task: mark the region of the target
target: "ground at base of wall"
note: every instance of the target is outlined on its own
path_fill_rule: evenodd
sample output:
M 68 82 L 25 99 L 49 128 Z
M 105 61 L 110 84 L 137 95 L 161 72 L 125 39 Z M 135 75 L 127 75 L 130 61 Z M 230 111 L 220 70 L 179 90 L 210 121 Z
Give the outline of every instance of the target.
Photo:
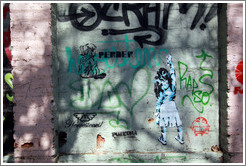
M 165 153 L 145 154 L 139 153 L 117 154 L 112 154 L 108 155 L 102 154 L 94 155 L 96 154 L 76 155 L 78 154 L 68 155 L 62 155 L 58 157 L 58 162 L 61 163 L 75 163 L 73 162 L 80 163 L 221 163 L 222 155 L 224 155 L 220 152 L 210 152 L 206 153 Z
M 14 155 L 12 154 L 7 154 L 9 155 L 4 155 L 3 158 L 3 163 L 14 163 Z

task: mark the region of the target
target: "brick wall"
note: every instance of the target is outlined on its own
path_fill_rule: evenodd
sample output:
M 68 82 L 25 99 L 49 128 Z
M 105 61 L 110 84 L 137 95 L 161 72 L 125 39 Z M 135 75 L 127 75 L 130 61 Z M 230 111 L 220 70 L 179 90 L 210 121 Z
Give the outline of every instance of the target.
M 13 56 L 12 63 L 13 68 L 12 73 L 14 77 L 14 103 L 16 104 L 13 109 L 14 115 L 14 141 L 15 139 L 14 150 L 15 162 L 54 162 L 54 157 L 52 157 L 55 152 L 53 145 L 53 125 L 52 121 L 53 117 L 52 110 L 53 93 L 52 82 L 52 70 L 51 66 L 52 62 L 51 49 L 51 23 L 50 4 L 20 3 L 10 4 L 11 30 L 11 43 L 13 48 L 12 51 Z
M 228 95 L 228 136 L 229 134 L 228 141 L 229 145 L 228 146 L 229 162 L 243 162 L 243 147 L 246 145 L 243 145 L 243 132 L 244 128 L 243 123 L 243 93 L 243 38 L 243 4 L 232 3 L 227 5 L 227 19 L 228 27 L 227 31 L 228 35 L 227 40 L 228 43 L 227 48 L 227 58 L 228 62 L 227 69 L 227 74 L 228 90 L 229 88 Z

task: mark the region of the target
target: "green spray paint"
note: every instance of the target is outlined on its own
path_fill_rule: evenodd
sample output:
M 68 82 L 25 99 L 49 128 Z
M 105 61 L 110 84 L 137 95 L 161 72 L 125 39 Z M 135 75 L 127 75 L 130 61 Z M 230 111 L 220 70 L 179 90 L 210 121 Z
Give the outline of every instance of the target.
M 73 98 L 70 102 L 70 106 L 77 109 L 99 109 L 119 109 L 122 105 L 127 109 L 131 116 L 133 116 L 134 109 L 137 104 L 147 95 L 150 88 L 151 82 L 151 75 L 149 71 L 147 69 L 143 68 L 139 68 L 134 71 L 131 81 L 129 86 L 126 82 L 121 82 L 114 87 L 112 83 L 109 79 L 104 81 L 102 88 L 102 89 L 97 85 L 95 81 L 92 81 L 88 79 L 78 79 L 74 81 L 71 81 L 69 84 L 70 89 L 75 91 L 79 91 L 80 95 L 81 96 Z M 147 86 L 143 91 L 142 95 L 139 96 L 136 100 L 137 101 L 133 101 L 133 104 L 129 106 L 122 100 L 122 96 L 119 95 L 119 91 L 123 86 L 127 88 L 127 92 L 132 100 L 133 86 L 134 82 L 136 81 L 135 79 L 139 71 L 143 71 L 146 72 L 147 80 Z M 122 119 L 121 120 L 119 116 L 120 114 L 120 110 L 119 112 L 118 110 L 116 119 L 110 119 L 109 122 L 110 126 L 115 127 L 128 129 L 130 127 L 129 126 L 126 120 Z M 116 102 L 110 102 L 113 104 L 109 105 L 105 105 L 103 101 L 112 101 L 112 98 L 114 98 Z M 91 100 L 92 96 L 93 93 L 94 96 L 99 96 L 93 101 Z M 85 84 L 89 85 L 87 89 L 87 94 L 85 91 Z M 80 105 L 77 104 L 79 101 Z M 108 88 L 107 92 L 106 88 Z
M 109 163 L 115 162 L 120 163 L 142 163 L 146 162 L 142 159 L 136 156 L 129 154 L 128 157 L 123 158 L 119 157 L 120 158 L 115 158 L 109 159 Z
M 133 111 L 135 106 L 147 95 L 150 88 L 151 80 L 151 76 L 150 72 L 146 69 L 142 68 L 138 68 L 140 69 L 137 69 L 133 75 L 130 85 L 129 87 L 128 84 L 124 82 L 119 83 L 116 88 L 118 92 L 121 87 L 121 86 L 125 86 L 127 88 L 128 92 L 128 93 L 132 99 L 132 93 L 133 85 L 136 75 L 138 72 L 139 71 L 143 69 L 145 72 L 146 70 L 147 78 L 147 84 L 148 82 L 147 86 L 143 92 L 145 92 L 132 104 L 133 105 L 129 107 L 126 103 L 125 104 L 121 98 L 120 99 L 120 100 L 122 104 L 130 113 L 130 115 L 133 115 Z
M 184 103 L 186 98 L 190 101 L 193 106 L 199 113 L 203 113 L 204 111 L 204 106 L 205 106 L 209 103 L 210 99 L 210 95 L 214 92 L 214 86 L 204 81 L 204 79 L 208 77 L 212 80 L 213 78 L 213 71 L 210 69 L 206 69 L 203 67 L 202 66 L 204 62 L 207 58 L 212 58 L 212 56 L 207 54 L 206 52 L 202 50 L 202 54 L 201 55 L 197 55 L 196 58 L 202 58 L 199 69 L 204 72 L 206 72 L 206 74 L 204 74 L 200 77 L 199 78 L 199 83 L 200 83 L 209 87 L 210 87 L 211 90 L 209 92 L 205 92 L 203 91 L 198 89 L 199 87 L 197 81 L 194 79 L 192 80 L 191 76 L 185 77 L 186 74 L 188 69 L 188 65 L 182 62 L 178 61 L 180 80 L 180 89 L 184 88 L 182 86 L 182 85 L 184 81 L 186 91 L 187 90 L 192 89 L 192 93 L 193 99 L 188 95 L 184 95 L 182 99 L 181 103 L 184 107 Z M 202 104 L 202 108 L 200 110 L 196 105 L 197 103 L 201 103 Z M 185 68 L 184 72 L 181 71 L 182 68 Z
M 165 156 L 161 158 L 158 157 L 160 156 L 156 156 L 155 161 L 155 163 L 163 163 L 163 160 L 171 158 L 172 159 L 179 159 L 177 158 L 182 159 L 184 159 L 182 160 L 187 161 L 187 157 L 185 156 Z
M 5 76 L 5 81 L 11 88 L 12 90 L 13 88 L 13 83 L 12 85 L 13 75 L 11 73 L 7 73 Z M 11 96 L 8 94 L 6 94 L 6 98 L 11 102 L 13 102 L 13 96 Z

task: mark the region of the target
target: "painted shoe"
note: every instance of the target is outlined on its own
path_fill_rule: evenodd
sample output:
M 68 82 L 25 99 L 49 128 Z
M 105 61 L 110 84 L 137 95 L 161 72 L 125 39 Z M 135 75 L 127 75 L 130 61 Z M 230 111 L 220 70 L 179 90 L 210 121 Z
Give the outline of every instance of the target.
M 175 136 L 175 138 L 180 144 L 184 144 L 184 140 L 180 139 L 179 136 Z
M 159 137 L 158 139 L 163 145 L 167 145 L 167 141 L 163 141 L 165 140 L 161 137 L 163 136 Z

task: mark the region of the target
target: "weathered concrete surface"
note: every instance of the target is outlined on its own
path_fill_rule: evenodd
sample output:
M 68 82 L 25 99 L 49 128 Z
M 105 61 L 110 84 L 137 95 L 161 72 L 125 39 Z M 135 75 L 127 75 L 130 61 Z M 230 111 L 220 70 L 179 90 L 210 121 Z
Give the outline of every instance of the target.
M 11 44 L 13 48 L 12 51 L 13 56 L 12 63 L 13 68 L 12 72 L 14 79 L 13 83 L 14 85 L 14 101 L 15 105 L 13 110 L 14 114 L 14 141 L 15 139 L 14 148 L 15 146 L 14 155 L 15 162 L 54 162 L 54 153 L 53 140 L 54 136 L 53 131 L 53 125 L 52 121 L 53 117 L 52 112 L 52 102 L 53 98 L 51 58 L 51 25 L 50 4 L 20 3 L 10 4 L 11 15 L 10 13 L 11 23 Z
M 228 4 L 227 7 L 228 31 L 228 35 L 227 39 L 228 43 L 227 50 L 227 57 L 228 63 L 227 67 L 228 75 L 227 79 L 228 81 L 228 90 L 229 88 L 228 97 L 228 134 L 229 136 L 228 141 L 229 145 L 228 146 L 229 162 L 234 162 L 239 163 L 243 162 L 243 147 L 245 146 L 243 143 L 243 132 L 244 128 L 243 121 L 244 114 L 243 105 L 243 3 L 234 3 L 232 4 Z
M 53 72 L 56 73 L 54 81 L 55 88 L 55 99 L 57 114 L 57 122 L 59 162 L 109 162 L 110 158 L 127 158 L 128 154 L 144 154 L 139 158 L 147 162 L 154 161 L 156 156 L 172 153 L 176 157 L 170 158 L 171 162 L 175 162 L 180 153 L 187 158 L 186 162 L 198 161 L 203 162 L 220 162 L 221 153 L 218 148 L 213 152 L 212 149 L 219 146 L 219 129 L 218 74 L 219 65 L 218 60 L 218 27 L 217 8 L 216 4 L 205 4 L 204 6 L 196 4 L 189 6 L 161 4 L 160 8 L 155 3 L 144 9 L 150 12 L 147 16 L 140 16 L 136 6 L 132 10 L 127 6 L 103 6 L 83 4 L 57 4 L 57 10 L 53 17 L 56 26 L 53 30 L 55 47 L 53 49 L 56 53 L 54 61 L 55 67 Z M 155 123 L 156 100 L 154 90 L 154 79 L 160 67 L 168 68 L 166 61 L 167 52 L 172 54 L 174 66 L 176 71 L 177 89 L 175 101 L 183 126 L 185 144 L 181 145 L 174 138 L 177 134 L 177 128 L 169 128 L 167 133 L 168 145 L 164 146 L 158 141 L 161 131 Z M 84 51 L 80 46 L 92 42 L 96 47 L 95 51 L 99 56 L 98 68 L 107 75 L 104 79 L 94 79 L 95 72 L 90 72 L 89 75 L 83 74 L 84 79 L 77 74 L 80 62 L 78 58 Z M 113 58 L 113 54 L 107 57 L 102 55 L 107 48 L 112 52 L 125 52 L 124 57 Z M 77 18 L 77 13 L 90 13 L 88 17 Z M 145 35 L 148 42 L 141 43 Z M 138 66 L 138 59 L 145 65 Z M 149 59 L 144 52 L 150 51 Z M 131 53 L 128 59 L 126 51 Z M 161 39 L 161 42 L 152 43 Z M 121 159 L 112 162 L 121 162 Z
M 172 162 L 181 163 L 191 163 L 242 162 L 242 124 L 238 122 L 242 119 L 242 86 L 239 80 L 235 78 L 235 71 L 242 57 L 242 26 L 240 19 L 242 6 L 233 3 L 228 9 L 227 16 L 235 19 L 228 20 L 228 54 L 228 64 L 223 64 L 223 72 L 219 74 L 221 63 L 221 49 L 218 43 L 218 25 L 217 6 L 212 4 L 184 6 L 176 4 L 169 6 L 161 3 L 160 8 L 154 4 L 144 9 L 149 12 L 149 18 L 145 15 L 141 16 L 134 6 L 133 12 L 129 6 L 105 6 L 101 12 L 98 6 L 79 4 L 71 7 L 69 12 L 70 4 L 62 4 L 54 5 L 50 15 L 51 4 L 30 4 L 11 4 L 11 40 L 13 59 L 12 63 L 13 69 L 15 99 L 14 116 L 15 124 L 14 128 L 15 150 L 14 156 L 15 162 L 55 162 L 56 149 L 59 156 L 57 162 L 108 163 L 114 162 L 121 163 L 168 163 Z M 168 145 L 164 146 L 156 139 L 160 136 L 160 130 L 155 123 L 155 114 L 156 105 L 153 81 L 156 75 L 156 71 L 161 67 L 168 68 L 166 64 L 166 52 L 172 54 L 177 80 L 177 89 L 175 102 L 183 125 L 185 145 L 180 145 L 174 138 L 177 134 L 176 128 L 168 128 Z M 102 56 L 97 67 L 107 75 L 104 79 L 82 78 L 77 74 L 79 63 L 78 56 L 84 51 L 79 47 L 88 43 L 95 44 L 97 53 L 102 53 L 107 49 L 116 54 L 116 58 Z M 227 78 L 229 93 L 224 96 L 228 102 L 221 102 L 219 91 L 222 83 L 218 84 L 222 73 L 228 70 Z M 222 108 L 227 108 L 228 103 L 229 107 L 227 114 L 229 127 L 219 131 L 219 118 Z M 224 160 L 220 150 L 221 140 L 227 144 L 223 146 Z M 141 44 L 141 35 L 147 35 L 145 39 L 150 42 Z M 113 30 L 128 30 L 121 34 L 115 35 Z M 12 162 L 13 156 L 5 156 L 4 161 Z M 138 59 L 145 63 L 140 69 L 137 65 Z M 84 12 L 81 18 L 77 18 L 76 12 Z M 150 59 L 143 51 L 150 50 Z M 164 39 L 159 43 L 151 43 L 160 39 Z M 131 53 L 127 60 L 126 51 Z M 130 29 L 135 29 L 133 33 L 128 33 Z M 53 96 L 55 101 L 55 108 L 53 108 Z M 221 133 L 226 136 L 219 139 Z M 124 52 L 124 57 L 117 54 Z M 56 112 L 53 118 L 52 109 Z M 227 121 L 222 125 L 227 127 Z M 238 32 L 233 35 L 229 32 Z M 51 37 L 53 46 L 51 50 Z M 160 14 L 159 20 L 155 19 Z M 96 74 L 91 72 L 89 76 Z M 51 14 L 53 19 L 51 24 Z

